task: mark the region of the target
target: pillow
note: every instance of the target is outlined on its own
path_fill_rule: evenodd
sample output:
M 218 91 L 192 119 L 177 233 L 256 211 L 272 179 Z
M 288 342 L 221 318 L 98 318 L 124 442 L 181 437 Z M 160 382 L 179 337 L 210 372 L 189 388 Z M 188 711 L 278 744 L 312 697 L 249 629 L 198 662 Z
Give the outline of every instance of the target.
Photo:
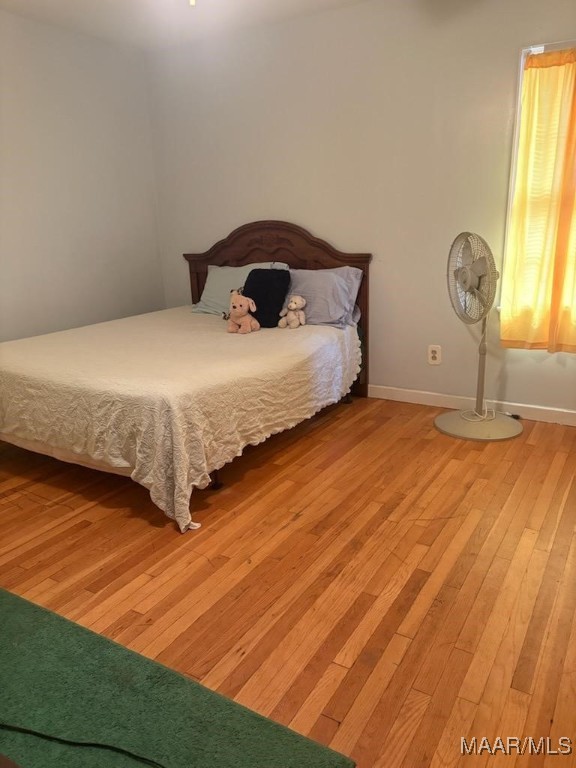
M 249 274 L 244 285 L 243 294 L 255 301 L 256 311 L 252 313 L 263 328 L 277 327 L 280 315 L 290 284 L 290 270 L 272 269 L 263 269 L 253 269 Z
M 238 267 L 220 266 L 209 265 L 207 277 L 200 301 L 192 306 L 192 312 L 220 315 L 229 311 L 230 292 L 243 286 L 250 272 L 256 267 L 288 271 L 288 265 L 281 262 L 264 262 L 262 263 L 253 263 Z
M 308 303 L 304 309 L 306 316 L 306 323 L 314 325 L 330 325 L 341 328 L 347 325 L 354 325 L 359 318 L 359 310 L 355 305 L 356 299 L 363 275 L 362 270 L 355 267 L 346 266 L 330 269 L 306 270 L 295 269 L 290 271 L 291 279 L 290 294 L 302 295 Z

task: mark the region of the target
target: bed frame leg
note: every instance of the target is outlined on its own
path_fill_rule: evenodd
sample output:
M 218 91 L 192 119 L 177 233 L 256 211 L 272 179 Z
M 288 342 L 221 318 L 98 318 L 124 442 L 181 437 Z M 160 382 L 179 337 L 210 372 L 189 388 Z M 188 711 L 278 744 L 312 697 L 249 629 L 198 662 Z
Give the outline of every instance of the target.
M 351 393 L 349 392 L 342 398 L 342 402 L 346 404 L 350 404 L 354 401 L 353 400 Z
M 219 479 L 218 469 L 210 474 L 211 482 L 210 487 L 209 485 L 210 490 L 218 490 L 222 488 L 222 484 Z

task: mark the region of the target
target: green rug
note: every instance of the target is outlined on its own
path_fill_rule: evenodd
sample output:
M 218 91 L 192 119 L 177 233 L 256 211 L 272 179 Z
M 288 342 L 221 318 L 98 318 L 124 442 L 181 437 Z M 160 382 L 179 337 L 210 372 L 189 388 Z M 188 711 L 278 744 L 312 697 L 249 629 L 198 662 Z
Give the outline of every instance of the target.
M 14 595 L 0 589 L 0 753 L 24 768 L 137 768 L 145 764 L 173 768 L 352 768 L 354 762 L 209 690 L 189 679 Z M 41 738 L 39 733 L 53 738 Z

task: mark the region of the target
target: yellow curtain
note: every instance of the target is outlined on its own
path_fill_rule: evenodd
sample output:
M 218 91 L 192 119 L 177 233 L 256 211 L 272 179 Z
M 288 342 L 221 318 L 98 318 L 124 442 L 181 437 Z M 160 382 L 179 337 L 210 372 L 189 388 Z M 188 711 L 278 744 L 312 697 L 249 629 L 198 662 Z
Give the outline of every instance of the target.
M 501 339 L 504 346 L 531 349 L 546 349 L 551 352 L 564 351 L 576 352 L 576 49 L 529 55 L 526 59 L 523 76 L 518 155 L 504 265 L 501 302 Z

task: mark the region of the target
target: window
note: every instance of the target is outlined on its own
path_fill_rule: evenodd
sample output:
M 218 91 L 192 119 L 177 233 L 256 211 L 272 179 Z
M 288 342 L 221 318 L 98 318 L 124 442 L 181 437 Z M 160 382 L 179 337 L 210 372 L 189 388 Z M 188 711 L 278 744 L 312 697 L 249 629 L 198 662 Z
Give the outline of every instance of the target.
M 531 349 L 546 349 L 551 352 L 564 351 L 576 352 L 576 43 L 553 48 L 528 49 L 523 52 L 521 94 L 515 144 L 515 153 L 503 272 L 501 306 L 501 338 L 504 346 Z

